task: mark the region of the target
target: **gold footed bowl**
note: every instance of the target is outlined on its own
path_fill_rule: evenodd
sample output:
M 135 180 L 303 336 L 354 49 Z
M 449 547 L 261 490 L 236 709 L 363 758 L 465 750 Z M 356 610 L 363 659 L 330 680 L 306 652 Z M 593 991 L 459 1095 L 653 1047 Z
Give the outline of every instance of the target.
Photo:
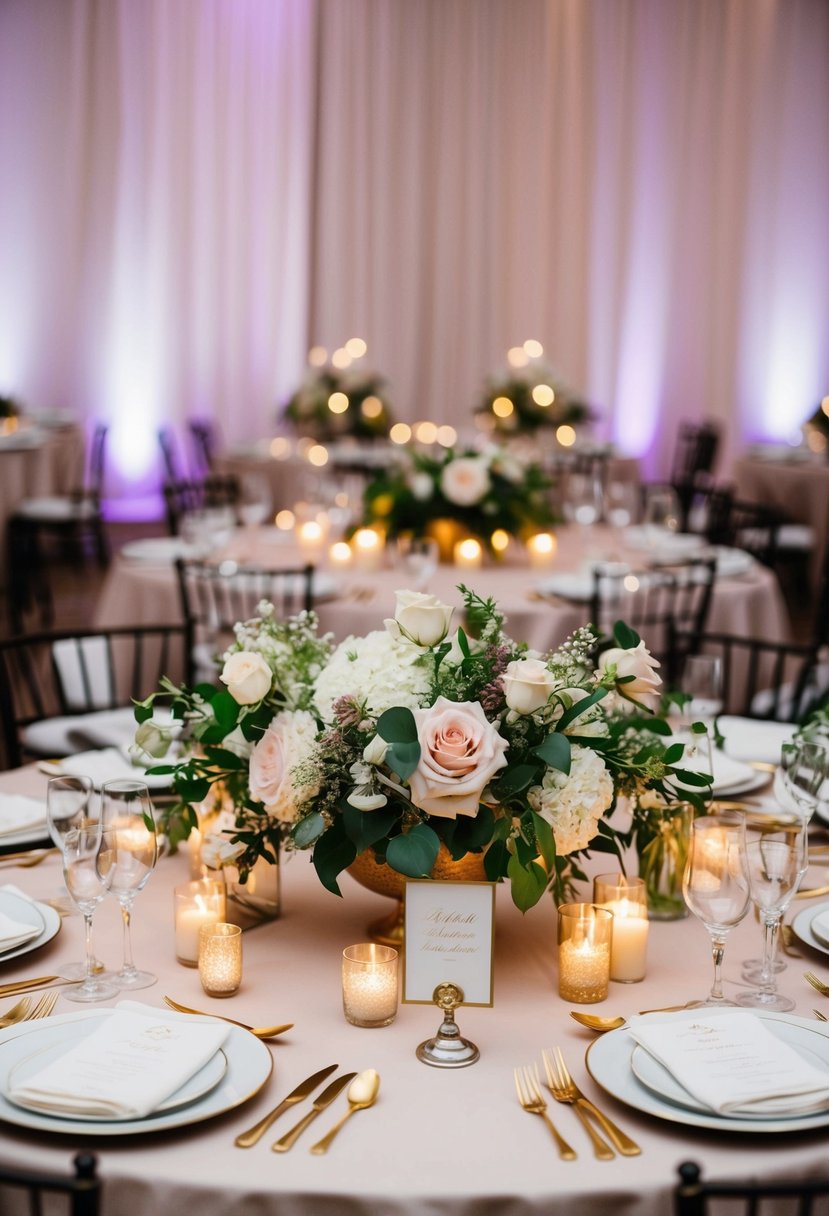
M 402 948 L 404 933 L 404 917 L 403 900 L 405 885 L 405 877 L 384 863 L 378 863 L 371 849 L 366 849 L 348 868 L 348 873 L 362 886 L 378 894 L 390 896 L 397 902 L 391 914 L 369 924 L 367 931 L 372 941 L 397 948 Z M 447 847 L 441 842 L 438 854 L 429 876 L 432 880 L 457 881 L 486 881 L 483 852 L 466 854 L 458 860 L 453 859 Z

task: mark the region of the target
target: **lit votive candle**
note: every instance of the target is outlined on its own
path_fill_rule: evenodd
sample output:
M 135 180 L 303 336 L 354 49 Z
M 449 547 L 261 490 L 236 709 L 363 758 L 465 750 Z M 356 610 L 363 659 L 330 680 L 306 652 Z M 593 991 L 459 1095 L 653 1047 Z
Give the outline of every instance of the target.
M 456 543 L 453 550 L 454 566 L 465 569 L 477 569 L 481 567 L 483 554 L 481 545 L 475 538 L 467 538 Z
M 307 557 L 316 557 L 322 552 L 325 540 L 325 529 L 322 522 L 317 519 L 310 519 L 297 524 L 295 532 L 297 543 L 302 553 Z
M 241 985 L 242 969 L 242 929 L 236 925 L 221 922 L 202 926 L 199 932 L 198 968 L 202 986 L 207 995 L 215 997 L 227 997 L 233 995 Z
M 328 552 L 329 563 L 332 568 L 339 569 L 348 568 L 352 562 L 352 551 L 348 543 L 344 541 L 338 541 L 331 545 Z
M 552 533 L 542 532 L 531 536 L 527 539 L 526 547 L 530 565 L 535 568 L 544 568 L 551 565 L 555 556 L 557 548 L 557 539 Z
M 393 948 L 372 943 L 348 946 L 343 952 L 342 973 L 343 1010 L 347 1021 L 354 1025 L 364 1027 L 379 1027 L 389 1025 L 396 1016 L 398 1000 L 398 952 Z
M 199 955 L 199 932 L 203 925 L 212 926 L 223 920 L 226 914 L 226 895 L 224 883 L 202 879 L 175 887 L 174 894 L 175 949 L 177 961 L 187 966 L 197 967 Z
M 629 983 L 645 979 L 648 935 L 647 893 L 644 880 L 639 878 L 627 879 L 623 874 L 607 874 L 594 877 L 594 903 L 613 912 L 611 948 L 610 980 Z
M 354 534 L 353 541 L 355 565 L 363 572 L 372 572 L 378 570 L 382 564 L 384 539 L 380 532 L 373 528 L 361 528 Z
M 610 965 L 612 915 L 608 910 L 584 903 L 560 905 L 558 928 L 559 976 L 559 992 L 562 999 L 577 1003 L 592 1003 L 603 1000 L 607 997 Z

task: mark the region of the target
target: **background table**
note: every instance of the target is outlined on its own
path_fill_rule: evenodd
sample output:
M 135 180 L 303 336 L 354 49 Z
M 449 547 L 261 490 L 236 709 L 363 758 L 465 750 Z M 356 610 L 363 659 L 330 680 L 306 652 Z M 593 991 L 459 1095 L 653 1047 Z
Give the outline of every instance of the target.
M 736 461 L 733 470 L 733 479 L 740 499 L 773 506 L 781 510 L 789 521 L 809 525 L 814 534 L 814 544 L 809 563 L 810 581 L 813 588 L 818 585 L 824 556 L 829 539 L 829 463 L 799 460 L 764 459 L 759 456 L 750 456 Z
M 320 887 L 306 854 L 295 854 L 282 866 L 283 917 L 244 933 L 244 985 L 231 1000 L 212 1001 L 202 993 L 196 972 L 174 962 L 172 889 L 189 876 L 187 856 L 164 857 L 134 906 L 133 937 L 136 962 L 157 972 L 160 982 L 135 997 L 158 1008 L 165 993 L 185 1004 L 259 1024 L 293 1021 L 296 1028 L 271 1047 L 276 1069 L 266 1088 L 253 1101 L 211 1122 L 160 1134 L 119 1139 L 39 1134 L 4 1124 L 0 1160 L 64 1170 L 74 1150 L 88 1146 L 98 1153 L 104 1184 L 104 1216 L 156 1216 L 160 1212 L 198 1212 L 200 1216 L 391 1216 L 469 1216 L 470 1212 L 532 1216 L 665 1216 L 678 1163 L 692 1157 L 711 1175 L 756 1175 L 766 1178 L 825 1173 L 826 1130 L 786 1135 L 732 1135 L 691 1129 L 638 1114 L 602 1094 L 586 1073 L 582 1057 L 593 1036 L 569 1019 L 570 1006 L 557 996 L 555 910 L 548 899 L 523 917 L 513 906 L 506 886 L 497 888 L 494 1007 L 459 1010 L 458 1025 L 482 1050 L 478 1064 L 458 1071 L 432 1069 L 415 1059 L 415 1046 L 436 1032 L 441 1017 L 431 1006 L 405 1005 L 392 1025 L 377 1031 L 353 1027 L 342 1018 L 339 963 L 344 946 L 365 940 L 366 924 L 391 906 L 343 876 L 341 901 Z M 512 1067 L 540 1060 L 541 1049 L 560 1044 L 576 1080 L 643 1148 L 642 1156 L 597 1163 L 573 1111 L 550 1103 L 552 1118 L 579 1153 L 575 1164 L 560 1162 L 546 1126 L 520 1109 L 514 1092 Z M 307 1075 L 334 1061 L 348 1071 L 375 1067 L 383 1078 L 377 1106 L 354 1117 L 326 1157 L 312 1157 L 307 1150 L 347 1108 L 342 1095 L 285 1156 L 270 1153 L 269 1146 L 305 1112 L 308 1103 L 292 1108 L 253 1150 L 238 1150 L 232 1142 Z M 648 976 L 640 985 L 611 984 L 608 1000 L 588 1008 L 595 1013 L 627 1014 L 704 995 L 711 983 L 710 948 L 703 925 L 692 919 L 651 925 Z M 0 966 L 0 982 L 51 972 L 82 955 L 82 921 L 76 916 L 65 919 L 59 937 L 38 952 Z M 796 1013 L 806 1017 L 821 1000 L 801 977 L 808 965 L 829 980 L 826 955 L 789 960 L 779 985 L 797 1001 Z M 736 993 L 741 959 L 758 952 L 761 933 L 750 914 L 729 939 L 725 959 L 726 992 Z M 120 964 L 121 932 L 118 904 L 107 898 L 96 913 L 95 949 L 110 967 Z M 34 869 L 7 868 L 3 877 L 37 898 L 52 898 L 60 887 L 60 867 L 53 857 Z M 0 775 L 0 789 L 43 794 L 46 779 L 32 768 Z M 821 882 L 826 870 L 814 870 L 806 881 Z M 61 999 L 55 1013 L 78 1009 Z M 613 867 L 598 857 L 593 872 Z

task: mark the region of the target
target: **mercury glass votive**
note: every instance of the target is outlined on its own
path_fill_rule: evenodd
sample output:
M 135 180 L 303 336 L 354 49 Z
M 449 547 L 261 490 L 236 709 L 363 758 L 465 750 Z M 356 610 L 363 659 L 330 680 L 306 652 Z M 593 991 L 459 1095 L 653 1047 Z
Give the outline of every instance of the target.
M 354 1025 L 364 1027 L 382 1027 L 390 1024 L 396 1016 L 398 1000 L 398 952 L 393 948 L 373 943 L 351 945 L 343 951 L 342 972 L 342 986 L 343 1008 L 346 1020 Z
M 608 993 L 613 915 L 609 910 L 587 903 L 562 904 L 558 910 L 559 993 L 562 999 L 579 1004 L 589 1004 L 605 999 Z
M 199 949 L 198 964 L 201 983 L 206 994 L 215 997 L 227 997 L 233 995 L 240 987 L 242 975 L 242 929 L 236 925 L 221 922 L 214 925 L 203 925 L 199 933 Z
M 175 949 L 177 961 L 186 966 L 197 967 L 199 957 L 199 934 L 202 927 L 224 921 L 226 916 L 226 890 L 223 882 L 218 882 L 207 879 L 200 879 L 175 887 L 174 894 Z
M 610 971 L 610 980 L 628 983 L 638 982 L 645 979 L 648 935 L 648 912 L 647 893 L 644 880 L 640 878 L 627 878 L 623 873 L 596 875 L 593 886 L 593 900 L 595 905 L 606 908 L 613 913 Z

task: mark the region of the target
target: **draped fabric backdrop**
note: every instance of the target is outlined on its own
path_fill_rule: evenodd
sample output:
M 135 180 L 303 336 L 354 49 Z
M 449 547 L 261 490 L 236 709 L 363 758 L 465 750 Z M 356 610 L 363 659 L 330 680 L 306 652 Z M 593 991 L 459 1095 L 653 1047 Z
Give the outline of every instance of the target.
M 662 468 L 680 417 L 710 415 L 723 421 L 732 453 L 749 439 L 788 436 L 829 389 L 829 9 L 822 0 L 130 0 L 3 0 L 0 4 L 0 154 L 6 170 L 0 205 L 0 388 L 34 407 L 63 406 L 111 421 L 111 488 L 136 496 L 158 485 L 155 429 L 197 413 L 214 416 L 227 444 L 271 432 L 279 404 L 302 377 L 309 345 L 336 346 L 355 334 L 368 341 L 367 364 L 388 376 L 398 417 L 444 421 L 466 429 L 488 374 L 501 370 L 508 346 L 536 337 L 561 375 L 599 407 L 601 433 Z

